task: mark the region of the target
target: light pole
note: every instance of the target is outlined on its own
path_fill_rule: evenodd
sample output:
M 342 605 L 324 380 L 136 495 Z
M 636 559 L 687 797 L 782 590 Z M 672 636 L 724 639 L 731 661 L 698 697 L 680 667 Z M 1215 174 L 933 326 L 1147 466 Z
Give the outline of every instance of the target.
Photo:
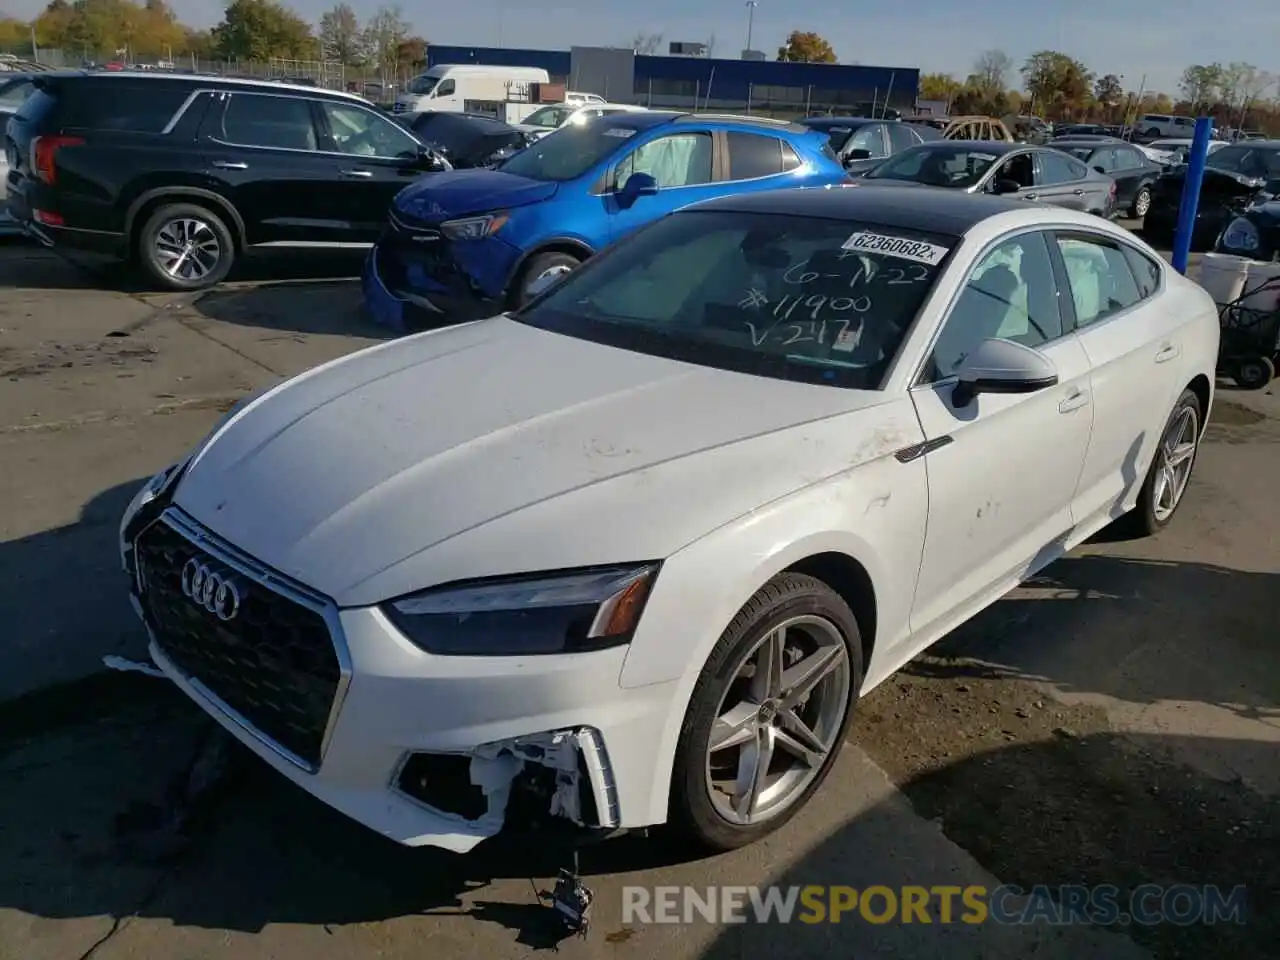
M 758 5 L 758 0 L 745 0 L 745 5 L 748 10 L 748 24 L 746 44 L 746 50 L 752 50 L 753 24 L 755 10 Z

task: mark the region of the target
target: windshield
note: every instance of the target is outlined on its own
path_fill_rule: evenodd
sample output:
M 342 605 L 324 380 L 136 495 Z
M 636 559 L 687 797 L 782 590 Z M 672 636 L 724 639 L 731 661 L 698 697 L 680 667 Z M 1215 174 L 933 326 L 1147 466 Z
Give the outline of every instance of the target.
M 406 89 L 410 93 L 417 95 L 425 95 L 430 93 L 434 89 L 438 82 L 438 78 L 424 75 L 415 78 L 408 84 Z
M 997 160 L 997 155 L 972 146 L 957 143 L 944 145 L 930 145 L 908 149 L 891 158 L 866 175 L 869 178 L 913 181 L 930 185 L 966 189 L 978 183 Z
M 501 169 L 505 172 L 542 181 L 562 182 L 575 179 L 588 171 L 622 147 L 637 131 L 632 127 L 609 125 L 603 121 L 585 126 L 566 126 L 541 139 L 506 162 Z
M 529 125 L 550 129 L 554 129 L 563 125 L 575 108 L 571 108 L 563 105 L 548 105 L 539 109 L 527 117 L 524 122 Z
M 1280 178 L 1280 148 L 1260 148 L 1255 146 L 1229 145 L 1211 152 L 1206 159 L 1206 166 L 1213 169 L 1237 173 L 1247 177 L 1260 178 Z
M 766 377 L 857 389 L 877 389 L 957 238 L 839 220 L 739 212 L 689 210 L 666 217 L 593 259 L 516 315 L 521 323 L 638 352 Z

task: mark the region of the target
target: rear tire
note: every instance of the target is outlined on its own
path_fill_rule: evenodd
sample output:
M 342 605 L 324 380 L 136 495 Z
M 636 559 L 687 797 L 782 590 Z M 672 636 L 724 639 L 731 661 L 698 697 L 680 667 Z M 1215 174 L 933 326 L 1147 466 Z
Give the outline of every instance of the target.
M 1197 395 L 1189 388 L 1180 396 L 1161 433 L 1158 447 L 1142 487 L 1135 509 L 1121 521 L 1126 532 L 1136 536 L 1153 535 L 1168 526 L 1184 497 L 1194 466 L 1203 429 L 1203 415 Z
M 673 767 L 669 819 L 672 830 L 701 847 L 722 852 L 750 844 L 783 826 L 807 803 L 829 773 L 843 745 L 862 680 L 862 649 L 857 620 L 845 601 L 825 583 L 807 575 L 784 573 L 773 578 L 748 601 L 722 634 L 696 683 L 682 728 Z M 773 757 L 764 777 L 753 781 L 746 772 L 765 750 Z M 795 679 L 810 668 L 821 679 L 800 697 Z M 770 649 L 779 653 L 771 662 L 781 664 L 781 673 L 764 672 L 759 663 Z M 747 796 L 738 792 L 744 782 L 760 785 Z M 732 779 L 739 780 L 727 793 L 724 784 Z M 726 737 L 729 730 L 737 730 L 741 737 Z M 713 733 L 721 746 L 712 749 Z M 801 741 L 810 751 L 796 750 Z
M 235 258 L 234 240 L 228 228 L 219 216 L 206 207 L 188 203 L 175 203 L 161 206 L 153 212 L 139 232 L 135 249 L 138 262 L 150 280 L 164 289 L 178 291 L 194 291 L 208 289 L 221 282 L 229 274 Z
M 1263 356 L 1255 356 L 1238 359 L 1233 366 L 1232 377 L 1240 388 L 1246 390 L 1257 390 L 1266 387 L 1275 376 L 1275 366 L 1271 359 Z
M 1152 198 L 1150 189 L 1146 186 L 1142 186 L 1138 191 L 1131 206 L 1130 214 L 1133 219 L 1143 219 L 1150 208 Z

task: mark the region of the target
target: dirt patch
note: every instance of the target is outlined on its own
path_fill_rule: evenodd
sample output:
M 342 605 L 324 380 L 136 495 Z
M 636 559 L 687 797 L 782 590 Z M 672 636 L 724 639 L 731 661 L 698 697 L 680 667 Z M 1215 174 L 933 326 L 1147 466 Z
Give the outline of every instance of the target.
M 71 344 L 46 343 L 31 352 L 19 363 L 0 367 L 0 376 L 15 381 L 42 376 L 58 370 L 107 366 L 124 367 L 137 363 L 152 363 L 159 353 L 153 345 L 123 342 L 123 338 L 113 338 L 97 343 Z
M 921 815 L 940 820 L 946 834 L 1004 882 L 1021 886 L 1078 884 L 1118 886 L 1122 900 L 1139 885 L 1216 884 L 1226 892 L 1241 884 L 1248 888 L 1247 922 L 1243 925 L 1131 926 L 1128 931 L 1160 959 L 1228 955 L 1243 960 L 1275 957 L 1280 929 L 1280 804 L 1237 783 L 1218 782 L 1167 759 L 1153 742 L 1150 750 L 1132 738 L 1111 733 L 1101 709 L 1061 705 L 1032 685 L 1007 679 L 914 677 L 909 668 L 866 697 L 852 738 L 896 780 Z
M 1213 405 L 1210 424 L 1225 426 L 1247 426 L 1256 424 L 1268 419 L 1265 414 L 1240 404 L 1227 400 L 1218 399 Z

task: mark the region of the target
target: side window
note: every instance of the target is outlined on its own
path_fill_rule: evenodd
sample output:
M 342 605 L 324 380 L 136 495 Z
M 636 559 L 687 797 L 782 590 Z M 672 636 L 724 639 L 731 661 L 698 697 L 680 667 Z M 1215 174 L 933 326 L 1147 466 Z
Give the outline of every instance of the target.
M 908 125 L 900 123 L 887 125 L 890 143 L 890 152 L 895 154 L 923 142 L 912 130 Z
M 729 177 L 733 180 L 745 180 L 775 175 L 782 172 L 782 142 L 775 137 L 748 133 L 729 132 L 727 136 L 729 151 Z
M 641 145 L 617 164 L 614 187 L 621 187 L 633 173 L 644 173 L 653 177 L 660 189 L 710 183 L 712 175 L 712 139 L 709 133 L 686 133 L 660 137 Z
M 456 81 L 450 78 L 442 81 L 437 87 L 435 91 L 435 96 L 440 97 L 449 96 L 454 94 L 456 90 Z
M 1108 173 L 1113 172 L 1118 169 L 1117 156 L 1118 152 L 1112 149 L 1100 149 L 1093 153 L 1088 162 L 1090 166 L 1100 168 L 1103 172 Z
M 930 379 L 935 382 L 954 375 L 964 358 L 984 340 L 992 338 L 1010 339 L 1028 346 L 1037 347 L 1061 337 L 1063 332 L 1055 281 L 1045 234 L 1036 232 L 1021 235 L 1003 243 L 985 255 L 974 268 L 944 323 L 933 352 Z
M 318 104 L 327 122 L 334 149 L 345 154 L 391 158 L 410 158 L 416 155 L 418 147 L 417 141 L 395 123 L 362 107 L 333 102 L 323 101 Z
M 878 159 L 887 156 L 884 140 L 884 124 L 867 124 L 858 128 L 846 142 L 844 151 L 847 155 L 852 150 L 868 150 L 870 158 Z
M 1123 247 L 1123 252 L 1134 275 L 1138 290 L 1141 299 L 1145 299 L 1155 293 L 1159 286 L 1161 275 L 1161 266 L 1154 260 L 1132 247 L 1127 245 Z
M 240 145 L 298 150 L 317 150 L 317 139 L 308 100 L 296 97 L 235 93 L 230 96 L 225 107 L 222 122 L 224 142 Z
M 1121 245 L 1100 237 L 1084 235 L 1058 235 L 1056 241 L 1064 259 L 1075 310 L 1077 327 L 1085 327 L 1138 303 L 1144 297 Z
M 791 145 L 783 141 L 781 145 L 782 147 L 782 166 L 784 172 L 788 172 L 801 166 L 801 161 L 799 156 Z
M 1145 165 L 1144 160 L 1142 155 L 1132 148 L 1125 147 L 1123 148 L 1115 148 L 1114 152 L 1117 159 L 1116 170 L 1131 170 L 1139 168 Z
M 58 120 L 63 127 L 139 133 L 161 133 L 193 91 L 190 85 L 181 83 L 155 82 L 135 83 L 113 79 L 107 82 L 84 78 L 75 84 L 73 94 L 61 98 Z
M 1039 181 L 1038 185 L 1045 186 L 1069 182 L 1082 179 L 1087 175 L 1084 165 L 1063 154 L 1047 150 L 1040 153 L 1039 176 Z
M 10 111 L 15 111 L 35 90 L 34 84 L 30 82 L 22 82 L 11 85 L 0 94 L 0 106 Z
M 1033 156 L 1028 153 L 1016 155 L 1006 160 L 995 173 L 990 182 L 994 183 L 997 179 L 1006 179 L 1015 181 L 1023 189 L 1035 186 Z

